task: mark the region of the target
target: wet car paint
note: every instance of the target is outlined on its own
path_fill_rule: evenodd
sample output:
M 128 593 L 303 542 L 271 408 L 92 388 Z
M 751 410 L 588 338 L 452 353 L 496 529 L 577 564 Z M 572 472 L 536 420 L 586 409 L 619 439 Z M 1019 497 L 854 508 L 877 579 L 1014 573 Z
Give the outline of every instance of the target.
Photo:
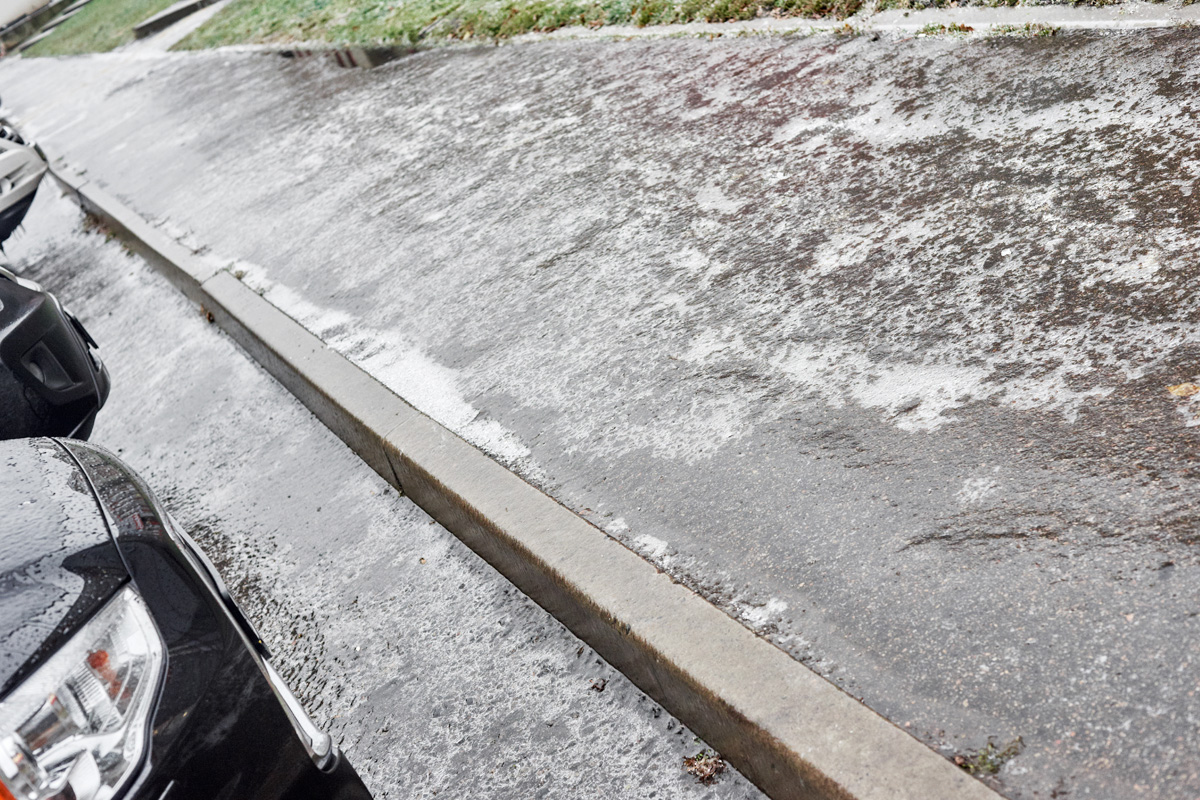
M 104 513 L 103 519 L 134 586 L 148 607 L 167 650 L 167 666 L 153 716 L 147 766 L 131 791 L 134 797 L 250 797 L 289 800 L 370 800 L 349 762 L 337 756 L 327 769 L 319 769 L 301 742 L 255 655 L 258 651 L 241 622 L 240 612 L 227 606 L 205 564 L 192 560 L 191 551 L 170 532 L 170 522 L 147 486 L 119 460 L 100 448 L 67 440 L 59 443 L 79 466 Z
M 93 427 L 95 415 L 102 408 L 110 390 L 108 373 L 95 351 L 97 344 L 86 330 L 54 296 L 34 282 L 26 281 L 0 268 L 0 395 L 0 437 L 67 436 L 86 439 Z
M 74 463 L 52 440 L 0 441 L 0 518 L 4 533 L 0 538 L 0 586 L 5 596 L 0 608 L 0 696 L 4 695 L 44 662 L 81 623 L 91 617 L 129 579 L 89 488 Z
M 45 439 L 0 441 L 0 461 L 5 468 L 0 500 L 6 511 L 0 545 L 0 584 L 4 597 L 0 617 L 3 652 L 0 697 L 6 696 L 81 629 L 122 586 L 131 584 L 146 604 L 166 648 L 165 664 L 148 724 L 151 730 L 146 757 L 135 759 L 135 772 L 122 796 L 131 798 L 210 797 L 365 800 L 369 797 L 347 760 L 337 758 L 328 769 L 318 769 L 302 744 L 255 659 L 249 643 L 203 571 L 194 569 L 168 530 L 155 501 L 141 481 L 108 453 L 83 443 Z

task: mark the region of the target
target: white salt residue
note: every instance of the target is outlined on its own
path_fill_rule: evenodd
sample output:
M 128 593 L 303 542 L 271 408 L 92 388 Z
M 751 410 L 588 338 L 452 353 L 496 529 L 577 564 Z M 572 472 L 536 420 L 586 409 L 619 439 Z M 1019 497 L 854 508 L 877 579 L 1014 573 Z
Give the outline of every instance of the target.
M 658 185 L 671 178 L 673 174 L 669 168 L 655 162 L 642 159 L 633 159 L 623 156 L 612 165 L 613 172 L 623 172 L 633 174 L 641 185 L 648 187 Z
M 737 213 L 747 202 L 734 199 L 725 194 L 717 184 L 710 183 L 696 193 L 696 203 L 702 210 L 726 214 Z
M 607 532 L 612 535 L 618 535 L 629 530 L 629 526 L 623 517 L 617 517 L 604 527 Z
M 995 364 L 1023 357 L 1022 340 L 1035 337 L 1045 339 L 1044 333 L 1033 329 L 1034 321 L 1005 320 L 1009 333 L 984 364 L 966 365 L 957 356 L 954 337 L 941 346 L 929 350 L 924 363 L 909 363 L 897 358 L 874 363 L 858 346 L 835 342 L 819 345 L 799 341 L 786 344 L 770 358 L 769 365 L 808 393 L 837 408 L 849 401 L 882 411 L 885 419 L 905 431 L 931 430 L 955 419 L 949 412 L 970 402 L 997 398 L 1008 409 L 1057 408 L 1067 421 L 1074 421 L 1083 405 L 1112 393 L 1116 387 L 1108 385 L 1072 388 L 1094 371 L 1095 348 L 1085 331 L 1059 332 L 1057 342 L 1046 344 L 1038 359 L 1054 366 L 1036 377 L 1026 376 L 1000 382 L 991 379 Z M 1152 325 L 1134 339 L 1148 347 L 1155 341 L 1168 345 L 1178 337 L 1178 330 Z M 1113 365 L 1125 363 L 1113 352 Z
M 207 249 L 195 236 L 191 231 L 177 225 L 172 219 L 164 217 L 151 222 L 173 240 L 189 250 L 196 254 L 206 251 Z
M 531 464 L 531 451 L 519 439 L 515 434 L 507 429 L 498 420 L 477 417 L 462 428 L 455 431 L 466 440 L 492 454 L 504 463 L 512 465 L 522 465 L 524 472 L 531 477 L 544 478 L 544 473 Z
M 899 220 L 880 231 L 881 236 L 864 237 L 860 229 L 833 233 L 825 243 L 815 251 L 810 274 L 814 277 L 825 276 L 859 263 L 882 246 L 894 246 L 902 244 L 913 247 L 938 238 L 943 234 L 935 227 L 930 225 L 922 218 L 907 220 Z M 905 260 L 898 259 L 887 264 L 880 277 L 899 277 L 917 270 L 919 266 Z
M 856 108 L 864 109 L 852 117 L 833 123 L 834 127 L 883 145 L 915 142 L 967 129 L 975 139 L 1023 140 L 1041 132 L 1069 127 L 1083 135 L 1104 132 L 1116 123 L 1132 131 L 1145 130 L 1167 135 L 1164 128 L 1178 122 L 1177 103 L 1169 98 L 1142 96 L 1137 114 L 1130 114 L 1120 106 L 1128 101 L 1119 95 L 1062 101 L 1032 111 L 1021 103 L 999 103 L 991 105 L 985 114 L 980 114 L 977 99 L 981 89 L 970 81 L 958 81 L 956 85 L 948 85 L 933 102 L 913 109 L 902 104 L 912 96 L 895 88 L 890 75 L 865 86 L 854 86 L 853 93 Z M 803 118 L 792 118 L 775 135 L 787 141 L 787 126 L 794 125 L 803 132 Z M 963 46 L 962 42 L 935 43 L 930 40 L 931 45 L 952 49 Z M 845 86 L 833 84 L 826 91 L 832 95 L 846 92 Z M 1103 135 L 1090 136 L 1102 148 L 1107 141 Z M 1113 76 L 1114 85 L 1120 85 L 1120 78 Z
M 753 105 L 753 100 L 745 97 L 727 81 L 717 81 L 719 82 L 698 86 L 701 103 L 693 107 L 680 109 L 679 114 L 680 119 L 693 121 L 720 111 L 730 104 L 735 102 L 747 105 Z
M 700 331 L 692 340 L 687 351 L 681 356 L 685 360 L 691 362 L 705 362 L 715 354 L 737 346 L 737 343 L 714 330 L 705 329 Z
M 665 309 L 674 311 L 681 316 L 686 314 L 688 307 L 687 299 L 683 295 L 676 293 L 669 293 L 657 299 L 657 305 Z
M 1194 395 L 1179 404 L 1177 411 L 1183 418 L 1185 427 L 1196 427 L 1200 426 L 1200 405 L 1197 401 L 1200 395 Z
M 977 504 L 989 496 L 995 493 L 999 486 L 998 482 L 988 477 L 967 478 L 956 495 L 958 502 L 965 505 Z
M 518 466 L 536 480 L 545 476 L 531 461 L 531 452 L 515 435 L 496 420 L 488 418 L 462 397 L 455 372 L 431 359 L 416 346 L 394 332 L 371 329 L 347 312 L 320 308 L 288 287 L 268 281 L 261 267 L 238 261 L 243 281 L 333 349 L 364 370 L 420 411 L 509 466 Z
M 776 598 L 771 598 L 763 606 L 751 606 L 740 609 L 741 617 L 753 627 L 757 628 L 765 625 L 774 619 L 778 619 L 788 608 L 788 604 Z
M 1123 260 L 1102 262 L 1091 265 L 1089 278 L 1083 285 L 1088 286 L 1103 282 L 1114 282 L 1142 284 L 1154 281 L 1161 264 L 1157 253 L 1152 251 Z
M 668 543 L 662 539 L 646 534 L 637 536 L 633 541 L 634 548 L 641 554 L 653 560 L 658 561 L 662 560 L 666 554 L 668 549 Z
M 1071 390 L 1068 383 L 1073 374 L 1084 374 L 1086 369 L 1075 373 L 1069 370 L 1057 370 L 1043 379 L 1027 379 L 1011 382 L 1002 392 L 1005 406 L 1015 410 L 1030 410 L 1043 407 L 1057 407 L 1066 421 L 1073 422 L 1077 419 L 1080 409 L 1089 401 L 1108 396 L 1116 389 L 1112 386 L 1096 386 L 1082 390 Z
M 542 140 L 551 138 L 578 124 L 581 118 L 576 115 L 568 115 L 558 118 L 551 118 L 519 117 L 517 123 L 505 125 L 506 131 L 501 141 L 497 142 L 499 151 L 509 151 L 525 149 Z
M 656 426 L 643 432 L 643 439 L 651 445 L 656 454 L 680 459 L 693 463 L 717 450 L 722 445 L 743 430 L 746 411 L 743 404 L 736 398 L 721 396 L 711 398 L 693 399 L 688 410 L 682 417 L 688 429 L 702 433 L 707 440 L 680 441 L 672 431 L 662 429 Z
M 796 116 L 775 131 L 771 141 L 776 144 L 791 141 L 803 133 L 819 129 L 830 125 L 829 121 L 825 119 L 813 119 L 803 116 Z
M 1188 158 L 1182 158 L 1180 161 L 1179 173 L 1180 177 L 1175 183 L 1183 197 L 1191 197 L 1195 188 L 1197 178 L 1200 178 L 1200 160 Z
M 520 100 L 496 106 L 494 113 L 502 115 L 512 115 L 524 113 L 528 105 L 528 101 L 524 100 Z
M 875 371 L 867 380 L 854 382 L 849 388 L 849 395 L 861 405 L 885 410 L 899 428 L 907 431 L 930 430 L 955 418 L 945 413 L 974 397 L 989 371 L 983 368 L 944 364 L 902 364 Z
M 273 146 L 279 151 L 299 154 L 295 158 L 275 162 L 276 168 L 286 172 L 295 186 L 319 178 L 332 161 L 341 160 L 341 155 L 354 147 L 354 141 L 337 120 L 323 120 L 318 118 L 308 124 L 288 129 Z
M 867 359 L 858 354 L 833 347 L 821 347 L 798 342 L 785 347 L 772 361 L 771 366 L 822 399 L 828 404 L 835 407 L 845 405 L 847 378 L 860 374 L 868 365 Z
M 727 265 L 719 261 L 713 259 L 707 254 L 693 247 L 686 246 L 668 256 L 673 269 L 685 279 L 691 276 L 699 277 L 698 287 L 702 289 L 707 289 L 711 287 L 713 281 L 727 269 Z
M 850 400 L 866 407 L 881 410 L 888 419 L 899 428 L 906 431 L 931 430 L 955 418 L 946 412 L 976 398 L 996 393 L 1000 388 L 984 389 L 984 382 L 990 373 L 988 368 L 953 364 L 909 364 L 892 362 L 876 366 L 863 354 L 847 348 L 794 343 L 786 347 L 772 362 L 772 366 L 823 399 L 829 405 L 837 407 Z
M 358 329 L 358 321 L 350 321 L 345 327 L 336 321 L 341 312 L 334 312 L 323 318 L 307 315 L 301 321 L 341 353 L 345 344 L 350 344 L 349 350 L 358 352 L 357 364 L 422 411 L 457 432 L 464 429 L 476 420 L 479 412 L 459 396 L 454 372 L 415 349 L 392 347 L 386 339 L 358 330 L 352 333 L 346 330 L 349 325 Z M 281 300 L 284 290 L 269 292 L 267 296 L 273 303 Z M 280 307 L 292 311 L 299 307 L 296 302 L 279 302 Z M 371 342 L 365 341 L 370 334 Z
M 774 361 L 773 366 L 791 379 L 803 384 L 830 405 L 836 407 L 850 400 L 869 408 L 880 409 L 898 428 L 908 431 L 931 430 L 955 418 L 946 412 L 978 396 L 988 394 L 981 388 L 990 371 L 986 368 L 949 364 L 901 364 L 873 365 L 863 354 L 831 346 L 821 347 L 799 343 L 788 346 Z
M 1134 318 L 1079 314 L 1070 291 L 1050 302 L 1036 292 L 1055 283 L 1055 268 L 1113 281 L 1131 232 L 1107 219 L 1080 224 L 1066 215 L 1057 185 L 1094 187 L 1118 205 L 1137 188 L 1125 171 L 1092 168 L 1122 157 L 1082 143 L 1078 156 L 1016 143 L 1055 141 L 1026 127 L 1023 103 L 1001 103 L 974 123 L 980 106 L 963 95 L 979 87 L 951 81 L 913 107 L 887 74 L 865 88 L 854 85 L 848 123 L 822 121 L 822 98 L 845 95 L 845 86 L 815 83 L 772 117 L 785 125 L 747 129 L 747 138 L 795 137 L 769 159 L 735 157 L 711 164 L 679 134 L 688 170 L 636 147 L 613 147 L 603 161 L 621 180 L 596 179 L 594 201 L 548 192 L 535 213 L 514 211 L 514 236 L 537 231 L 546 244 L 528 247 L 539 256 L 587 247 L 571 270 L 565 258 L 518 289 L 504 284 L 516 261 L 487 273 L 473 251 L 508 248 L 507 233 L 485 233 L 465 251 L 443 243 L 460 239 L 448 220 L 497 216 L 492 206 L 439 201 L 474 196 L 478 170 L 469 166 L 419 185 L 431 199 L 405 200 L 405 224 L 444 206 L 456 209 L 449 217 L 423 217 L 444 230 L 396 238 L 439 269 L 437 281 L 413 274 L 413 308 L 375 308 L 423 343 L 419 318 L 438 306 L 442 280 L 472 286 L 480 273 L 510 293 L 520 324 L 476 324 L 496 313 L 492 291 L 479 293 L 487 302 L 467 303 L 448 330 L 470 351 L 488 353 L 460 371 L 443 370 L 405 341 L 358 342 L 343 330 L 327 330 L 331 345 L 346 347 L 420 407 L 432 408 L 466 436 L 505 442 L 503 428 L 480 416 L 462 398 L 509 396 L 540 410 L 550 437 L 572 451 L 614 457 L 637 451 L 692 462 L 715 453 L 724 442 L 813 399 L 835 406 L 856 403 L 889 425 L 920 432 L 944 424 L 965 404 L 987 402 L 998 408 L 1058 411 L 1068 420 L 1121 383 L 1121 378 L 1196 334 L 1153 328 Z M 406 97 L 406 105 L 355 104 L 353 114 L 366 126 L 390 126 L 407 134 L 381 138 L 389 179 L 413 156 L 478 133 L 479 109 L 442 107 Z M 887 157 L 851 170 L 844 139 L 879 156 L 899 140 L 965 130 L 979 138 L 979 124 L 1015 146 L 966 148 L 957 162 L 928 162 L 922 175 Z M 557 176 L 586 163 L 571 145 L 523 153 L 518 147 L 552 129 L 514 119 L 493 137 L 487 152 L 510 149 L 514 158 L 536 156 Z M 617 219 L 634 207 L 638 214 L 589 245 L 545 222 L 574 219 L 589 202 Z M 658 223 L 692 202 L 713 214 L 692 214 L 704 235 Z M 1043 174 L 1051 162 L 1066 170 L 1050 181 L 1032 181 L 1015 190 L 995 174 Z M 1181 116 L 1149 97 L 1139 114 L 1179 130 Z M 737 197 L 753 197 L 762 210 L 732 229 L 719 216 L 742 209 Z M 1090 117 L 1111 102 L 1090 99 L 1083 105 L 1058 104 L 1058 115 Z M 1158 248 L 1166 265 L 1172 249 L 1157 221 L 1140 246 Z M 900 195 L 866 209 L 846 192 L 876 189 L 884 200 L 893 189 Z M 806 178 L 766 192 L 764 168 Z M 534 103 L 521 117 L 554 116 Z M 721 83 L 708 108 L 723 102 L 728 86 Z M 1163 268 L 1153 273 L 1157 288 L 1172 279 Z M 1004 225 L 1009 214 L 1024 224 L 1019 230 Z M 509 459 L 525 452 L 514 437 Z M 526 178 L 494 188 L 522 189 Z

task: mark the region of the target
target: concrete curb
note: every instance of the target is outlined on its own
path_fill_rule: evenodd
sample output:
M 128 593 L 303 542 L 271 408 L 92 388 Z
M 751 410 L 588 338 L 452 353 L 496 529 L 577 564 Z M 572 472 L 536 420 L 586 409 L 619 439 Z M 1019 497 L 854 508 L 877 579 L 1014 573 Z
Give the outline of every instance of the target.
M 709 743 L 774 800 L 997 800 L 994 792 L 608 536 L 415 409 L 230 274 L 191 252 L 84 177 L 61 168 L 52 173 L 63 187 L 193 300 L 365 461 Z
M 215 2 L 215 0 L 178 0 L 180 1 L 138 23 L 133 28 L 135 38 L 140 39 L 148 37 L 169 27 L 178 21 Z

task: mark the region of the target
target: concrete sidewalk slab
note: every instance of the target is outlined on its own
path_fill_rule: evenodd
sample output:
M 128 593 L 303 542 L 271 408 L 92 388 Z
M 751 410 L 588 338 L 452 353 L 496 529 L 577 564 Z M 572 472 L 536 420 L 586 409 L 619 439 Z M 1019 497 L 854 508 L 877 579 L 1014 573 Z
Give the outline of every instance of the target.
M 52 21 L 41 30 L 43 34 L 53 30 L 79 12 L 82 7 L 71 10 L 69 9 Z
M 199 10 L 175 22 L 158 32 L 141 39 L 137 39 L 119 48 L 120 52 L 128 54 L 143 53 L 164 53 L 201 26 L 227 6 L 233 0 L 215 0 Z

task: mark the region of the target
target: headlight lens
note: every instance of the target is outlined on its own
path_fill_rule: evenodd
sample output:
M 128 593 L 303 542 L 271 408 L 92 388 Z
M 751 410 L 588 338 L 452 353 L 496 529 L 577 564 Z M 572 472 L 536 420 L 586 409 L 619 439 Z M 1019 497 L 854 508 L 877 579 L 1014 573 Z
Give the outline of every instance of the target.
M 107 800 L 134 777 L 142 758 L 150 713 L 162 671 L 164 644 L 141 597 L 127 586 L 44 664 L 0 703 L 0 799 L 31 800 L 72 796 L 78 800 Z

